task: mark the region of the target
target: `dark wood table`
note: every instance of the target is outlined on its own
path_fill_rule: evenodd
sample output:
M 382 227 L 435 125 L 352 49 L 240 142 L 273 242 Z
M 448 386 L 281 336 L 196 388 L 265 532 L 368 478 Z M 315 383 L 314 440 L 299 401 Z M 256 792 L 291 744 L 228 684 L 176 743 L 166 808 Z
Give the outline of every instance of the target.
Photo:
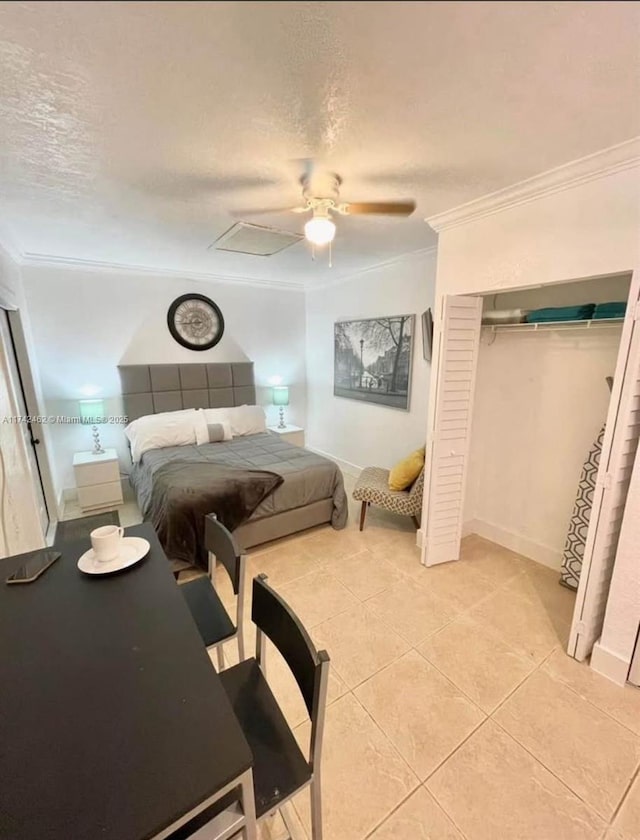
M 3 581 L 21 563 L 18 556 L 0 562 L 0 838 L 26 840 L 146 840 L 164 832 L 248 770 L 253 762 L 250 750 L 151 526 L 141 525 L 126 529 L 126 535 L 146 537 L 152 548 L 144 561 L 119 574 L 102 578 L 81 574 L 75 563 L 89 545 L 88 539 L 58 546 L 63 556 L 32 584 L 8 586 Z

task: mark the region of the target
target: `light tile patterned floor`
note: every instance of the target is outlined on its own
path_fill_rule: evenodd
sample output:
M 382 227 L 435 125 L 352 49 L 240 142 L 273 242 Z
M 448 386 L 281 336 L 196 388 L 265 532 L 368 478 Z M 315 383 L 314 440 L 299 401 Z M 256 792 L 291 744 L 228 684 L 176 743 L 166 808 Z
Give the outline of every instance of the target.
M 324 840 L 640 840 L 640 689 L 617 687 L 564 654 L 574 600 L 573 594 L 557 584 L 558 574 L 475 536 L 464 539 L 461 561 L 428 570 L 420 565 L 411 521 L 370 510 L 365 532 L 358 532 L 355 505 L 346 531 L 321 528 L 250 552 L 249 575 L 263 572 L 302 617 L 317 645 L 326 647 L 332 659 L 323 766 Z M 302 746 L 308 744 L 309 728 L 300 694 L 282 659 L 269 647 L 267 672 L 275 693 Z M 287 809 L 296 823 L 295 840 L 310 837 L 308 794 L 302 794 Z M 279 817 L 261 827 L 261 840 L 280 840 L 287 834 Z M 232 643 L 224 649 L 229 665 L 237 661 L 237 649 Z M 223 577 L 219 588 L 225 603 L 231 596 Z M 135 522 L 135 510 L 126 508 L 123 524 Z M 248 645 L 256 636 L 247 625 Z

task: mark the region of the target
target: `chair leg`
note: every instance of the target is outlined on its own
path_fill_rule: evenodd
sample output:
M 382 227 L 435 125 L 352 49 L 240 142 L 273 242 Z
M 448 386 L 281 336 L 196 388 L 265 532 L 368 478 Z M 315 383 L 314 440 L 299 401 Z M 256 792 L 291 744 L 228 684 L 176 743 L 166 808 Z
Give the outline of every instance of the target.
M 218 670 L 220 671 L 224 670 L 225 665 L 224 660 L 223 645 L 218 645 L 216 649 L 218 664 Z
M 321 789 L 320 774 L 316 769 L 310 788 L 311 816 L 311 840 L 322 840 L 323 835 L 322 816 Z
M 360 521 L 360 525 L 359 530 L 363 531 L 364 527 L 367 509 L 368 503 L 364 500 L 361 507 Z
M 420 522 L 418 518 L 414 515 L 411 516 L 412 520 L 417 530 L 421 529 L 420 528 Z
M 245 659 L 245 650 L 244 631 L 242 623 L 238 628 L 237 639 L 238 648 L 239 656 L 239 662 L 243 662 Z
M 245 826 L 243 830 L 243 835 L 246 840 L 257 840 L 257 824 L 255 808 L 255 799 L 252 770 L 248 770 L 240 779 L 242 795 L 242 805 L 245 818 Z

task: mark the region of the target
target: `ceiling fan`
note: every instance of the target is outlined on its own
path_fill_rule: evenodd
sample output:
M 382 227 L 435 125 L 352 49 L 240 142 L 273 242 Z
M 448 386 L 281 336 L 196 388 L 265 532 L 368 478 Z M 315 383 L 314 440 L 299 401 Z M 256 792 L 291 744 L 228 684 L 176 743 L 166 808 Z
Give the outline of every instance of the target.
M 293 207 L 268 208 L 246 211 L 240 215 L 260 215 L 279 212 L 305 213 L 309 212 L 313 215 L 306 223 L 304 229 L 306 239 L 315 246 L 330 244 L 335 237 L 336 227 L 331 214 L 336 213 L 343 215 L 373 215 L 410 216 L 417 206 L 414 200 L 381 202 L 340 202 L 341 177 L 334 173 L 315 173 L 311 175 L 305 175 L 300 178 L 304 202 L 301 206 Z

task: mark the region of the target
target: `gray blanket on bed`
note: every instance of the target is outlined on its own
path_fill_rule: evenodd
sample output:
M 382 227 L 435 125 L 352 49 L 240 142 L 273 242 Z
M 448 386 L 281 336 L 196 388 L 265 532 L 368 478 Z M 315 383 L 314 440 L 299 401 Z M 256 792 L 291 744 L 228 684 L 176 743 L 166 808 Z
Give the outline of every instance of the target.
M 283 482 L 283 478 L 275 473 L 259 470 L 240 470 L 205 461 L 198 463 L 175 460 L 165 464 L 155 473 L 150 505 L 149 516 L 168 559 L 197 564 L 206 570 L 208 566 L 208 555 L 204 542 L 204 517 L 214 511 L 219 521 L 232 531 L 248 519 L 261 502 Z
M 348 508 L 341 471 L 333 461 L 285 441 L 278 435 L 266 432 L 237 438 L 227 442 L 171 447 L 148 451 L 142 457 L 140 463 L 133 466 L 130 477 L 136 493 L 138 503 L 144 517 L 148 518 L 155 473 L 165 464 L 176 460 L 197 463 L 205 461 L 239 469 L 267 470 L 283 477 L 283 483 L 261 502 L 250 518 L 254 521 L 328 499 L 333 500 L 333 513 L 331 523 L 335 529 L 344 528 L 347 522 Z

